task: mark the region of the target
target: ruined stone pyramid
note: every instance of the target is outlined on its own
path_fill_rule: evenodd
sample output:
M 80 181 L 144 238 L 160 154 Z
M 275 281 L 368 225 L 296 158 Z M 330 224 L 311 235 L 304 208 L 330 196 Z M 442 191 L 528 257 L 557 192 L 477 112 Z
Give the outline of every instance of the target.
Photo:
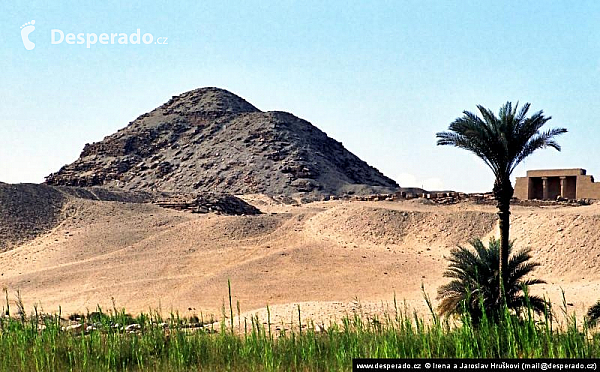
M 341 143 L 331 138 L 310 123 L 286 112 L 262 112 L 242 98 L 222 89 L 209 87 L 193 90 L 174 97 L 161 106 L 139 117 L 124 128 L 96 143 L 85 145 L 79 159 L 47 177 L 46 183 L 52 185 L 83 186 L 106 186 L 132 190 L 179 192 L 222 192 L 234 194 L 303 195 L 318 197 L 351 193 L 359 194 L 394 191 L 399 185 L 344 148 Z

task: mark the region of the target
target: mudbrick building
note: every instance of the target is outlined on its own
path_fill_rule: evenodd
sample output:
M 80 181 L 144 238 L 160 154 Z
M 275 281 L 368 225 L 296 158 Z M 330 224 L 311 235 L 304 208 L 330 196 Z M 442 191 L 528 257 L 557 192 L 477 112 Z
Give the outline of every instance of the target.
M 586 175 L 586 169 L 577 168 L 572 169 L 561 169 L 533 170 L 527 171 L 526 177 L 517 177 L 515 187 L 514 196 L 519 199 L 525 200 L 527 199 L 554 200 L 558 197 L 569 199 L 600 199 L 600 183 L 595 183 L 592 175 Z

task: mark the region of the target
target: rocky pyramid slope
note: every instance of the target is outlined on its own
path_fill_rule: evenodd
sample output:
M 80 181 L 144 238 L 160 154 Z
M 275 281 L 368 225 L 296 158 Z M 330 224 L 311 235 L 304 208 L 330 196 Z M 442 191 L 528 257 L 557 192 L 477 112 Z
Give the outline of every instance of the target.
M 225 90 L 217 88 L 200 88 L 176 96 L 158 108 L 137 118 L 126 127 L 96 143 L 86 145 L 79 159 L 47 177 L 46 182 L 51 185 L 84 186 L 102 185 L 132 190 L 156 190 L 174 192 L 224 192 L 236 194 L 264 193 L 270 195 L 294 195 L 299 193 L 315 196 L 332 194 L 385 192 L 398 189 L 397 183 L 346 150 L 341 143 L 331 138 L 310 123 L 286 112 L 262 112 L 243 99 Z

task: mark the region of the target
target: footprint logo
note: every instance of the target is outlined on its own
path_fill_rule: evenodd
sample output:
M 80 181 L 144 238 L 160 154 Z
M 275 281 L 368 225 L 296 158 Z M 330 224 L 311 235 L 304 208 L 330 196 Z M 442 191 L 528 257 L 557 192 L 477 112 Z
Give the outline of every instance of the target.
M 24 45 L 27 50 L 31 50 L 35 48 L 35 44 L 29 40 L 29 36 L 35 29 L 35 20 L 30 21 L 32 22 L 27 22 L 27 23 L 21 26 L 21 34 L 22 40 Z

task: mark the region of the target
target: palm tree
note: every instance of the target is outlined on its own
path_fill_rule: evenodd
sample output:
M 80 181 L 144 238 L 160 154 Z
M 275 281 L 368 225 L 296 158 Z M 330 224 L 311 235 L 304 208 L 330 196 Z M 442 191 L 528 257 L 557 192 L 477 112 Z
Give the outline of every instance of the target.
M 566 128 L 558 128 L 540 132 L 541 127 L 552 117 L 545 117 L 542 110 L 529 117 L 525 117 L 531 105 L 527 102 L 517 113 L 518 103 L 513 107 L 511 102 L 508 102 L 500 108 L 498 117 L 490 110 L 478 105 L 477 107 L 482 117 L 464 110 L 463 116 L 456 119 L 450 124 L 448 132 L 440 132 L 435 135 L 438 139 L 437 145 L 450 145 L 471 151 L 483 160 L 492 170 L 495 176 L 493 192 L 497 205 L 499 218 L 500 236 L 500 252 L 499 271 L 502 283 L 506 283 L 507 276 L 506 269 L 508 262 L 509 230 L 510 203 L 514 190 L 510 181 L 510 177 L 516 166 L 535 151 L 541 148 L 552 147 L 560 152 L 560 146 L 555 142 L 554 137 L 567 132 Z M 502 288 L 499 288 L 498 297 L 502 299 Z
M 595 326 L 598 322 L 600 319 L 600 300 L 593 305 L 589 308 L 587 313 L 586 316 L 586 320 L 589 326 Z
M 441 315 L 469 313 L 474 324 L 479 324 L 484 314 L 491 320 L 496 321 L 500 320 L 503 303 L 499 303 L 498 292 L 500 288 L 500 279 L 498 271 L 500 244 L 499 240 L 491 238 L 487 249 L 480 239 L 475 239 L 470 242 L 474 250 L 459 246 L 451 251 L 449 267 L 443 276 L 454 279 L 438 289 L 438 298 L 441 302 L 438 308 Z M 540 264 L 535 262 L 528 262 L 531 258 L 530 249 L 524 249 L 511 256 L 506 267 L 506 284 L 504 288 L 504 299 L 507 308 L 518 312 L 520 309 L 529 307 L 537 313 L 543 312 L 545 308 L 545 301 L 537 296 L 524 296 L 521 291 L 531 285 L 545 283 L 542 279 L 523 279 Z M 508 254 L 510 255 L 513 245 L 511 241 L 508 246 Z

